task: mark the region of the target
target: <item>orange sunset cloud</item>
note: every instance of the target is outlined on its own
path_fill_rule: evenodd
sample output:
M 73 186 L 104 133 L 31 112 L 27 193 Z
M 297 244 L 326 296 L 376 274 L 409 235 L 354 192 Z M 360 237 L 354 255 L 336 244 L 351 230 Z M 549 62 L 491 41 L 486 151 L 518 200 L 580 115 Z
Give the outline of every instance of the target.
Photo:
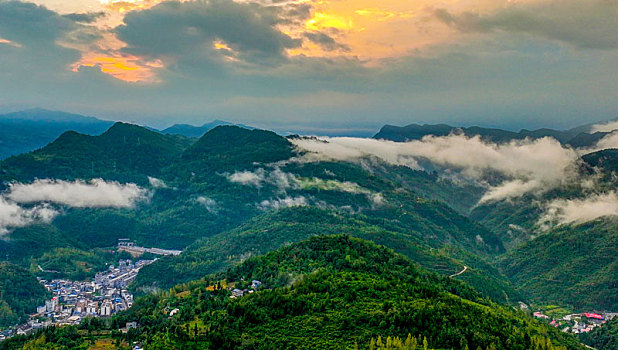
M 301 46 L 287 49 L 287 55 L 292 57 L 300 55 L 312 57 L 355 57 L 369 65 L 379 64 L 382 59 L 412 55 L 419 50 L 436 45 L 457 41 L 463 34 L 436 19 L 433 14 L 436 8 L 445 9 L 454 13 L 469 11 L 476 13 L 487 13 L 516 3 L 549 1 L 543 0 L 499 1 L 491 0 L 474 0 L 463 2 L 456 0 L 443 0 L 439 2 L 424 0 L 415 1 L 401 0 L 298 0 L 275 4 L 269 2 L 263 5 L 284 7 L 290 4 L 303 4 L 311 6 L 310 17 L 301 23 L 293 22 L 278 25 L 278 29 L 293 38 L 303 39 Z M 156 81 L 156 70 L 161 64 L 160 60 L 153 64 L 144 64 L 147 58 L 120 54 L 121 45 L 113 35 L 104 35 L 97 47 L 108 47 L 103 51 L 116 53 L 103 55 L 94 52 L 89 48 L 82 49 L 82 59 L 73 65 L 74 71 L 82 66 L 98 66 L 105 73 L 115 78 L 131 82 L 149 82 Z M 95 25 L 108 31 L 122 24 L 124 16 L 131 12 L 152 8 L 164 0 L 97 0 L 102 9 L 107 12 L 107 16 Z M 234 52 L 224 42 L 214 42 L 214 48 L 224 55 L 230 63 L 238 61 Z M 322 35 L 335 43 L 329 46 L 305 38 L 309 35 Z M 37 0 L 54 7 L 58 0 Z M 91 11 L 93 5 L 89 5 L 85 11 Z M 177 0 L 182 3 L 196 0 Z M 246 3 L 251 1 L 237 0 L 237 2 Z
M 120 80 L 128 82 L 157 82 L 155 69 L 164 67 L 160 61 L 144 63 L 139 57 L 129 55 L 107 56 L 98 55 L 95 53 L 88 53 L 83 58 L 72 66 L 73 71 L 78 71 L 82 67 L 99 67 L 102 72 Z

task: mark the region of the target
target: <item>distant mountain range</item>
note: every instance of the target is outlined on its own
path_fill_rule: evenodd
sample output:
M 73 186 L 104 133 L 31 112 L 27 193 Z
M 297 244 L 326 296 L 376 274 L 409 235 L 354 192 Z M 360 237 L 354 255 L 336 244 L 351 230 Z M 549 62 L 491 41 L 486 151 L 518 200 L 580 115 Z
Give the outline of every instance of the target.
M 66 131 L 71 130 L 85 134 L 94 135 L 100 134 L 109 128 L 114 122 L 101 120 L 96 118 L 61 112 L 38 109 L 28 110 L 0 115 L 0 160 L 10 156 L 31 151 L 42 147 L 53 141 L 59 136 Z
M 73 131 L 88 135 L 98 135 L 104 132 L 112 126 L 114 122 L 86 116 L 58 111 L 54 111 L 42 109 L 31 109 L 27 110 L 0 115 L 0 160 L 11 156 L 32 151 L 40 148 L 53 141 L 66 131 Z M 184 124 L 177 124 L 163 130 L 146 127 L 147 129 L 165 134 L 178 135 L 194 138 L 198 138 L 216 126 L 227 125 L 235 125 L 252 130 L 252 127 L 240 124 L 235 124 L 218 120 L 199 126 L 195 126 Z
M 403 127 L 389 125 L 385 125 L 381 129 L 374 137 L 376 139 L 382 139 L 400 142 L 416 140 L 419 140 L 428 135 L 437 136 L 446 136 L 450 134 L 463 134 L 470 137 L 479 136 L 485 140 L 499 143 L 506 142 L 513 140 L 521 140 L 526 138 L 535 139 L 546 137 L 552 137 L 564 144 L 576 147 L 585 147 L 590 146 L 609 134 L 609 132 L 591 132 L 592 123 L 563 131 L 544 128 L 545 129 L 529 130 L 523 129 L 518 132 L 509 131 L 500 129 L 477 127 L 456 127 L 444 124 L 411 124 Z
M 229 122 L 218 120 L 199 126 L 195 126 L 186 124 L 176 124 L 172 126 L 162 130 L 161 129 L 161 133 L 166 134 L 173 134 L 180 135 L 188 137 L 193 137 L 198 138 L 204 135 L 205 133 L 218 126 L 226 126 L 235 125 L 244 128 L 249 129 L 253 129 L 253 127 L 248 126 L 241 124 L 234 124 Z
M 89 135 L 99 135 L 108 129 L 114 122 L 86 116 L 58 111 L 53 111 L 42 109 L 31 109 L 22 111 L 4 114 L 0 115 L 0 160 L 15 155 L 32 151 L 41 148 L 54 140 L 67 130 Z M 563 131 L 550 129 L 524 130 L 516 132 L 493 128 L 473 127 L 457 127 L 444 124 L 425 125 L 411 124 L 401 127 L 386 124 L 373 137 L 377 139 L 385 139 L 399 142 L 403 141 L 418 140 L 428 135 L 445 136 L 454 133 L 462 133 L 469 136 L 480 135 L 483 139 L 498 142 L 505 142 L 527 138 L 553 137 L 564 144 L 576 147 L 587 147 L 594 144 L 608 134 L 607 132 L 590 132 L 592 125 L 586 125 Z M 178 135 L 193 138 L 199 138 L 209 131 L 218 126 L 228 126 L 233 125 L 248 129 L 253 129 L 253 127 L 220 120 L 216 120 L 199 126 L 184 124 L 176 124 L 162 130 L 145 126 L 147 129 L 165 134 Z M 328 136 L 338 136 L 359 137 L 371 134 L 367 131 L 338 129 L 334 131 L 326 129 L 322 132 Z M 309 134 L 321 133 L 310 128 Z

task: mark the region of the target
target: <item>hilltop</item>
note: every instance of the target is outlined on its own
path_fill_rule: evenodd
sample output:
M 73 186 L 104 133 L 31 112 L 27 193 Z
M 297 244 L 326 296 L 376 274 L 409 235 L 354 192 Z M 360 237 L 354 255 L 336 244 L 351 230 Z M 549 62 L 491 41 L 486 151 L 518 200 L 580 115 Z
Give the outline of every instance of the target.
M 4 174 L 3 179 L 8 180 L 31 181 L 36 178 L 73 179 L 84 179 L 98 177 L 122 181 L 132 181 L 145 182 L 147 176 L 156 176 L 160 174 L 162 168 L 166 166 L 182 153 L 192 142 L 181 137 L 163 135 L 135 125 L 117 122 L 99 136 L 86 135 L 72 131 L 68 131 L 59 136 L 56 140 L 39 150 L 29 153 L 9 158 L 0 164 Z
M 4 159 L 19 154 L 32 151 L 45 146 L 63 133 L 70 130 L 91 135 L 97 135 L 103 132 L 111 126 L 114 122 L 102 120 L 96 118 L 56 111 L 52 111 L 41 109 L 32 109 L 23 111 L 4 114 L 0 115 L 0 159 Z
M 206 123 L 201 126 L 197 126 L 186 124 L 175 124 L 160 131 L 164 134 L 173 134 L 180 135 L 188 137 L 193 137 L 198 138 L 202 136 L 207 132 L 213 129 L 218 126 L 236 126 L 241 127 L 247 129 L 254 129 L 254 128 L 241 124 L 236 124 L 224 121 L 218 120 L 211 121 L 213 122 Z
M 427 242 L 428 232 L 417 232 L 393 227 L 390 231 L 374 224 L 371 219 L 363 216 L 353 216 L 333 211 L 309 207 L 292 207 L 258 216 L 236 229 L 199 241 L 188 247 L 181 256 L 163 258 L 142 270 L 132 288 L 141 291 L 170 288 L 174 284 L 198 279 L 205 275 L 223 271 L 240 263 L 249 257 L 266 253 L 292 243 L 298 242 L 319 235 L 334 235 L 344 233 L 385 245 L 410 258 L 430 270 L 445 275 L 456 274 L 467 264 L 470 268 L 460 278 L 466 281 L 489 297 L 505 302 L 505 295 L 514 298 L 519 297 L 503 276 L 483 259 L 473 254 L 466 254 L 464 248 L 437 242 L 431 243 Z
M 115 317 L 110 328 L 134 320 L 141 326 L 125 335 L 111 333 L 118 342 L 139 340 L 148 348 L 184 349 L 189 348 L 238 349 L 245 348 L 268 349 L 332 349 L 360 347 L 365 348 L 377 338 L 398 337 L 407 338 L 418 347 L 445 348 L 520 349 L 583 349 L 574 338 L 541 324 L 525 315 L 485 300 L 476 292 L 460 282 L 430 273 L 390 249 L 344 235 L 326 237 L 320 236 L 279 249 L 264 256 L 251 258 L 239 266 L 219 275 L 206 277 L 200 281 L 178 286 L 168 292 L 142 298 L 129 310 Z M 29 341 L 52 345 L 60 335 L 70 331 L 50 329 L 30 338 L 15 339 L 2 345 L 13 348 Z M 93 323 L 81 326 L 96 337 L 107 327 Z M 87 338 L 77 335 L 69 338 L 76 347 L 82 345 Z M 225 285 L 236 288 L 232 299 L 230 291 L 219 287 Z M 255 292 L 242 296 L 249 288 L 256 288 Z M 251 280 L 259 280 L 258 286 Z M 176 310 L 171 317 L 170 310 Z

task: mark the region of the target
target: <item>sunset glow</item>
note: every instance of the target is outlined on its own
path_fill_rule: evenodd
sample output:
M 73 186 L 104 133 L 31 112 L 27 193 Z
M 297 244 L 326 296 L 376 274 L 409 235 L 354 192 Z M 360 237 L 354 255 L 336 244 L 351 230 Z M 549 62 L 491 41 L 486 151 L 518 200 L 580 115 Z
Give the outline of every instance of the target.
M 186 114 L 242 116 L 261 114 L 268 118 L 293 119 L 300 123 L 322 118 L 332 123 L 353 115 L 369 122 L 388 117 L 394 122 L 407 120 L 412 116 L 428 116 L 421 121 L 442 123 L 453 118 L 474 124 L 481 119 L 491 125 L 500 124 L 497 115 L 509 115 L 512 120 L 526 118 L 536 124 L 535 112 L 554 115 L 561 124 L 587 113 L 615 115 L 617 83 L 611 74 L 618 65 L 618 2 L 605 0 L 167 0 L 14 0 L 0 2 L 0 68 L 5 82 L 20 80 L 25 83 L 8 85 L 1 99 L 6 106 L 29 104 L 26 95 L 38 100 L 49 98 L 51 106 L 63 99 L 89 107 L 105 103 L 107 109 L 122 109 L 119 114 L 146 106 L 161 115 L 178 114 L 170 109 L 181 102 Z M 98 94 L 86 94 L 81 86 L 97 86 Z M 117 96 L 127 97 L 122 107 L 116 103 Z M 47 90 L 59 91 L 60 97 L 42 93 Z
M 146 9 L 152 7 L 164 0 L 100 0 L 101 4 L 106 8 L 112 11 L 115 11 L 120 13 L 124 13 L 135 10 Z
M 101 71 L 115 78 L 128 82 L 157 82 L 155 71 L 158 68 L 163 68 L 162 62 L 150 62 L 146 64 L 140 62 L 140 58 L 135 56 L 98 56 L 94 54 L 84 56 L 81 60 L 73 65 L 72 69 L 76 72 L 82 67 L 99 67 Z
M 364 61 L 366 65 L 377 65 L 381 59 L 410 55 L 412 51 L 455 40 L 459 36 L 452 29 L 432 19 L 430 14 L 435 3 L 427 0 L 413 2 L 398 0 L 298 0 L 289 3 L 311 5 L 311 17 L 305 20 L 303 25 L 281 24 L 277 28 L 293 38 L 303 38 L 306 33 L 330 38 L 328 45 L 304 39 L 299 47 L 287 49 L 286 53 L 291 57 L 299 56 L 336 58 L 341 57 L 356 57 Z M 72 66 L 75 72 L 82 66 L 98 66 L 105 73 L 115 78 L 131 82 L 156 82 L 156 70 L 162 62 L 156 58 L 129 56 L 121 53 L 119 49 L 125 45 L 107 31 L 123 24 L 123 17 L 129 14 L 152 8 L 163 0 L 96 0 L 107 14 L 96 23 L 91 24 L 106 30 L 96 47 L 107 47 L 108 54 L 102 55 L 89 47 L 81 48 L 83 58 Z M 471 9 L 477 11 L 488 11 L 501 5 L 494 1 L 482 0 L 474 0 L 464 4 L 455 0 L 445 0 L 441 5 L 456 11 Z M 229 62 L 238 62 L 238 56 L 225 41 L 217 40 L 213 44 L 214 49 L 224 55 Z M 54 8 L 67 8 L 56 0 L 37 0 Z M 97 11 L 93 4 L 84 2 L 84 12 Z M 142 64 L 144 61 L 159 62 L 154 66 Z M 237 0 L 240 4 L 249 2 L 242 0 Z M 193 0 L 181 0 L 180 2 L 190 2 Z M 71 11 L 76 11 L 74 3 Z
M 15 47 L 21 47 L 21 45 L 12 41 L 4 39 L 0 37 L 0 45 L 7 45 Z

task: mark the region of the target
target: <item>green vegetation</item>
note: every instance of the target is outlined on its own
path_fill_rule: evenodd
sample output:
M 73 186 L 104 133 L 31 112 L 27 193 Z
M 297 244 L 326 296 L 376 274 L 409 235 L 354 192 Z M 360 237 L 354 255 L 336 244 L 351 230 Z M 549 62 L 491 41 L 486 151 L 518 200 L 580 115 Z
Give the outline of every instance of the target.
M 585 344 L 594 348 L 598 350 L 614 350 L 618 349 L 618 318 L 608 322 L 600 327 L 595 328 L 591 332 L 587 333 L 583 333 L 579 335 L 580 340 Z
M 20 267 L 3 261 L 0 265 L 0 327 L 12 326 L 27 319 L 27 315 L 36 311 L 36 305 L 42 305 L 49 295 L 48 291 L 39 283 L 33 274 Z
M 613 172 L 618 172 L 618 149 L 606 149 L 599 151 L 595 152 L 584 155 L 582 158 L 586 165 L 599 169 L 609 175 Z
M 266 164 L 286 160 L 296 154 L 290 142 L 271 131 L 259 130 L 251 130 L 234 126 L 218 126 L 207 133 L 184 152 L 181 160 L 172 166 L 169 173 L 179 180 L 201 182 L 221 172 L 252 169 L 256 168 L 256 164 Z
M 107 269 L 110 264 L 116 264 L 119 259 L 130 259 L 131 257 L 128 253 L 124 252 L 119 254 L 114 251 L 100 249 L 96 249 L 91 251 L 84 251 L 72 248 L 57 248 L 43 254 L 40 258 L 32 259 L 30 270 L 37 275 L 45 279 L 64 278 L 77 281 L 92 278 L 95 273 Z
M 586 125 L 567 130 L 554 130 L 545 128 L 534 130 L 529 130 L 523 129 L 518 132 L 509 131 L 500 129 L 479 127 L 475 126 L 469 127 L 455 127 L 444 124 L 438 124 L 434 125 L 426 124 L 422 125 L 416 124 L 411 124 L 403 127 L 399 127 L 390 125 L 385 126 L 373 137 L 377 139 L 386 139 L 396 141 L 402 141 L 419 140 L 428 135 L 437 136 L 446 136 L 450 134 L 462 134 L 470 137 L 479 136 L 484 140 L 495 142 L 509 142 L 515 140 L 522 140 L 526 138 L 535 139 L 546 137 L 551 137 L 565 144 L 569 144 L 574 143 L 581 147 L 586 146 L 592 146 L 599 138 L 588 134 L 591 125 Z
M 174 135 L 164 135 L 133 125 L 118 123 L 98 137 L 69 132 L 38 151 L 4 160 L 0 165 L 3 181 L 29 182 L 38 177 L 70 180 L 99 178 L 122 182 L 133 182 L 149 190 L 149 197 L 132 208 L 73 208 L 52 204 L 62 212 L 53 222 L 14 229 L 0 243 L 0 255 L 42 277 L 88 278 L 122 256 L 111 252 L 120 237 L 134 240 L 138 245 L 186 250 L 180 256 L 163 258 L 141 270 L 132 289 L 144 295 L 134 310 L 103 325 L 88 320 L 88 327 L 100 332 L 95 341 L 119 340 L 123 345 L 139 340 L 167 347 L 304 347 L 367 347 L 381 335 L 383 341 L 404 345 L 409 333 L 420 348 L 425 337 L 432 348 L 527 348 L 575 345 L 523 316 L 496 304 L 512 305 L 521 300 L 573 309 L 590 308 L 617 309 L 616 224 L 608 219 L 576 227 L 564 226 L 533 239 L 540 208 L 532 198 L 475 206 L 484 189 L 474 185 L 456 184 L 433 174 L 375 162 L 372 166 L 332 161 L 313 162 L 293 161 L 300 154 L 287 139 L 270 132 L 229 126 L 216 127 L 197 140 Z M 243 286 L 252 278 L 263 280 L 266 290 L 246 298 L 230 299 L 228 292 L 210 288 L 218 282 Z M 144 328 L 131 336 L 109 335 L 132 317 L 140 320 Z M 580 185 L 548 192 L 546 198 L 575 198 L 582 193 Z M 350 259 L 360 259 L 360 265 L 340 262 L 339 253 L 323 250 L 318 243 L 336 246 L 350 252 Z M 59 334 L 69 330 L 51 330 L 27 341 L 59 344 Z M 82 329 L 73 334 L 70 347 L 87 346 Z M 0 305 L 3 310 L 12 310 L 11 301 L 19 297 L 8 295 Z M 370 241 L 394 250 L 399 255 L 347 236 Z M 176 304 L 182 313 L 171 319 L 165 315 Z M 404 270 L 390 263 L 396 260 L 416 268 Z M 387 264 L 372 271 L 365 260 Z M 315 255 L 293 249 L 307 250 L 311 244 L 318 245 Z M 150 185 L 148 177 L 160 179 L 165 186 Z M 234 174 L 252 181 L 231 181 Z M 607 154 L 599 164 L 612 163 Z M 303 206 L 285 208 L 291 203 L 303 203 Z M 374 249 L 384 256 L 380 258 L 370 254 Z M 12 311 L 14 320 L 24 312 Z M 19 275 L 31 282 L 32 274 Z M 160 292 L 174 287 L 173 293 Z
M 562 226 L 508 253 L 500 263 L 502 268 L 522 292 L 535 299 L 547 303 L 560 302 L 564 305 L 569 305 L 576 309 L 603 309 L 614 310 L 618 309 L 618 262 L 615 255 L 618 250 L 618 239 L 616 221 L 611 219 L 603 219 L 577 226 Z
M 122 123 L 117 123 L 100 136 L 89 136 L 70 131 L 64 133 L 56 140 L 40 150 L 6 159 L 1 165 L 3 173 L 2 180 L 14 180 L 27 182 L 37 178 L 67 179 L 66 180 L 100 178 L 125 182 L 147 183 L 147 176 L 158 176 L 164 166 L 168 165 L 186 149 L 193 141 L 183 137 L 172 135 L 163 135 L 138 126 Z
M 447 275 L 458 273 L 466 264 L 469 268 L 465 273 L 458 277 L 470 283 L 487 295 L 498 301 L 506 302 L 509 297 L 517 298 L 517 294 L 498 271 L 479 257 L 455 246 L 441 245 L 437 242 L 435 248 L 429 245 L 431 241 L 426 239 L 424 233 L 400 229 L 404 226 L 392 225 L 393 231 L 372 223 L 372 219 L 362 215 L 351 215 L 339 212 L 311 207 L 294 207 L 268 213 L 253 219 L 236 229 L 213 236 L 192 245 L 180 256 L 163 258 L 141 270 L 132 288 L 140 292 L 169 288 L 175 284 L 198 279 L 208 274 L 219 272 L 236 265 L 252 256 L 264 254 L 291 243 L 298 242 L 317 235 L 344 233 L 385 245 L 421 264 L 430 270 Z
M 79 326 L 85 333 L 80 337 L 66 337 L 78 347 L 88 343 L 88 338 L 113 330 L 129 321 L 137 321 L 140 326 L 124 335 L 113 333 L 119 341 L 140 341 L 149 349 L 313 349 L 369 348 L 372 340 L 383 334 L 404 338 L 409 334 L 422 341 L 416 348 L 463 349 L 583 349 L 575 339 L 511 309 L 500 306 L 486 299 L 462 282 L 427 272 L 418 265 L 387 248 L 344 235 L 314 237 L 279 249 L 264 256 L 250 258 L 240 265 L 221 274 L 175 287 L 168 292 L 139 298 L 131 309 L 115 317 L 108 323 L 92 320 Z M 42 333 L 0 345 L 0 349 L 12 349 L 37 340 L 49 347 L 60 341 L 55 332 L 72 333 L 65 329 L 50 329 Z M 246 287 L 252 279 L 263 281 L 257 292 L 238 298 L 230 298 L 230 292 L 221 286 Z M 180 310 L 170 317 L 170 310 Z
M 482 271 L 491 268 L 475 255 L 488 256 L 503 251 L 502 243 L 493 233 L 469 220 L 439 201 L 425 200 L 409 190 L 403 192 L 396 183 L 371 173 L 357 165 L 332 162 L 282 164 L 280 170 L 299 179 L 299 184 L 282 190 L 277 183 L 263 183 L 259 187 L 232 183 L 223 175 L 237 171 L 265 169 L 266 175 L 273 170 L 263 163 L 282 161 L 296 154 L 288 140 L 271 132 L 227 126 L 214 128 L 183 152 L 183 138 L 160 134 L 135 126 L 119 123 L 98 138 L 69 132 L 42 150 L 7 160 L 2 166 L 10 169 L 5 178 L 24 181 L 47 174 L 65 179 L 98 177 L 131 180 L 143 185 L 148 175 L 156 175 L 168 184 L 168 188 L 157 188 L 148 202 L 140 203 L 134 209 L 67 208 L 51 224 L 18 229 L 10 234 L 11 241 L 0 242 L 0 253 L 8 253 L 11 261 L 27 266 L 47 252 L 47 260 L 60 248 L 71 248 L 86 252 L 103 247 L 113 247 L 119 238 L 131 238 L 141 245 L 182 249 L 201 239 L 208 245 L 217 242 L 225 243 L 228 231 L 257 215 L 265 213 L 258 206 L 260 202 L 283 196 L 302 196 L 351 220 L 354 224 L 341 223 L 342 227 L 306 227 L 321 222 L 319 210 L 309 217 L 303 231 L 296 236 L 285 233 L 272 244 L 262 244 L 270 239 L 265 236 L 257 253 L 265 253 L 288 242 L 296 242 L 313 234 L 351 232 L 362 226 L 366 238 L 389 242 L 390 238 L 367 236 L 366 232 L 380 231 L 399 236 L 391 246 L 398 245 L 412 257 L 427 261 L 432 270 L 451 275 L 466 266 L 478 265 Z M 189 253 L 186 259 L 192 264 L 181 263 L 167 281 L 159 281 L 165 288 L 228 267 L 240 260 L 219 255 L 207 259 L 208 254 Z M 504 280 L 495 270 L 489 273 L 472 271 L 461 278 L 477 280 L 476 285 L 501 300 L 505 298 L 503 282 L 487 281 L 496 278 Z M 280 215 L 269 219 L 268 225 L 281 221 L 294 225 L 295 215 L 287 219 Z M 213 201 L 215 207 L 207 207 L 198 200 L 204 196 Z M 231 256 L 242 256 L 240 249 L 221 250 Z M 116 164 L 116 168 L 91 166 L 95 162 Z M 378 205 L 374 204 L 373 197 L 379 195 L 383 201 Z M 188 250 L 198 252 L 197 243 Z M 462 259 L 455 259 L 449 254 L 457 254 Z M 208 269 L 195 267 L 212 264 Z M 222 264 L 218 261 L 226 261 L 232 264 Z

